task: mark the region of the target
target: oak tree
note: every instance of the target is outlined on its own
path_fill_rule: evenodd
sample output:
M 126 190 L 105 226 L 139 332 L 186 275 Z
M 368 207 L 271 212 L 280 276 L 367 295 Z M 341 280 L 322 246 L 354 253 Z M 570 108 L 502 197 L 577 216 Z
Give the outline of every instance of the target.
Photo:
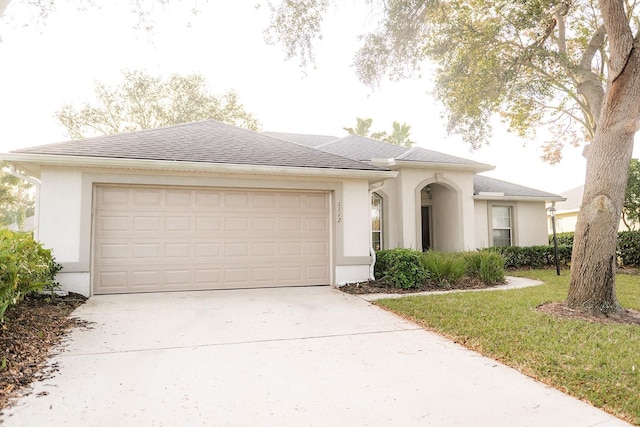
M 558 161 L 562 145 L 584 143 L 587 162 L 585 189 L 574 240 L 570 286 L 567 303 L 572 308 L 607 314 L 622 311 L 615 292 L 616 240 L 634 139 L 640 119 L 640 42 L 638 4 L 637 0 L 414 0 L 367 1 L 380 17 L 377 29 L 363 37 L 363 44 L 355 55 L 356 72 L 362 82 L 374 86 L 384 77 L 398 79 L 413 75 L 427 59 L 437 66 L 434 76 L 436 97 L 445 105 L 448 130 L 459 134 L 474 147 L 488 141 L 491 135 L 491 118 L 497 114 L 511 130 L 523 137 L 533 137 L 537 128 L 545 127 L 555 131 L 554 138 L 546 144 L 547 160 Z M 283 0 L 273 11 L 272 23 L 268 30 L 272 39 L 281 44 L 289 57 L 300 56 L 309 61 L 312 42 L 320 38 L 322 18 L 334 1 L 324 0 Z

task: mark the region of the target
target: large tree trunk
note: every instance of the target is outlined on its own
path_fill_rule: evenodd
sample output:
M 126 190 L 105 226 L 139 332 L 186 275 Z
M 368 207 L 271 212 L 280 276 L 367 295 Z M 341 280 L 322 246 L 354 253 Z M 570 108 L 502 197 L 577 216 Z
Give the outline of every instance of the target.
M 593 140 L 586 153 L 587 169 L 584 195 L 575 232 L 571 268 L 571 278 L 567 304 L 571 308 L 607 314 L 621 311 L 615 292 L 615 278 L 617 234 L 625 192 L 634 139 L 640 117 L 640 60 L 637 40 L 633 40 L 633 48 L 628 49 L 625 59 L 616 58 L 619 68 L 610 62 L 611 76 L 604 103 Z

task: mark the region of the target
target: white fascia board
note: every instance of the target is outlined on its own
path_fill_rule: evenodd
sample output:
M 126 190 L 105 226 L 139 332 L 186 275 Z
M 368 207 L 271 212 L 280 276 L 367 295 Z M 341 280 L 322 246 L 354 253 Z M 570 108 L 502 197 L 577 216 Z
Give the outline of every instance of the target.
M 489 196 L 480 194 L 478 195 L 474 195 L 474 200 L 512 201 L 521 201 L 544 202 L 555 202 L 564 201 L 565 199 L 559 196 L 553 197 L 547 197 L 525 196 L 511 196 L 507 195 L 503 196 Z
M 0 160 L 17 165 L 34 176 L 39 176 L 40 166 L 54 166 L 84 168 L 129 169 L 192 172 L 212 172 L 234 174 L 276 175 L 329 177 L 342 178 L 355 178 L 375 180 L 395 178 L 399 172 L 380 170 L 337 169 L 300 167 L 273 166 L 175 161 L 138 159 L 107 158 L 101 157 L 67 156 L 18 153 L 0 154 Z
M 490 171 L 495 169 L 495 166 L 482 164 L 443 163 L 433 162 L 411 161 L 399 160 L 391 158 L 392 159 L 383 159 L 373 158 L 369 163 L 378 166 L 390 168 L 393 167 L 410 167 L 437 170 L 469 171 L 475 173 Z

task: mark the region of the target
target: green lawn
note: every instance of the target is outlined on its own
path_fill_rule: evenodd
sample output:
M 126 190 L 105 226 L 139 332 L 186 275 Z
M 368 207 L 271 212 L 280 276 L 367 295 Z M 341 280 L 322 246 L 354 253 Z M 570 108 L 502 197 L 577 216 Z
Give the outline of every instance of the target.
M 640 326 L 595 323 L 577 320 L 557 319 L 536 311 L 536 306 L 549 301 L 563 301 L 567 296 L 569 276 L 566 270 L 558 278 L 553 270 L 537 270 L 516 273 L 515 275 L 543 280 L 544 285 L 524 289 L 405 297 L 378 301 L 377 304 L 410 319 L 467 347 L 497 360 L 558 389 L 586 401 L 636 425 L 640 425 Z M 640 276 L 618 275 L 617 296 L 624 307 L 640 310 Z

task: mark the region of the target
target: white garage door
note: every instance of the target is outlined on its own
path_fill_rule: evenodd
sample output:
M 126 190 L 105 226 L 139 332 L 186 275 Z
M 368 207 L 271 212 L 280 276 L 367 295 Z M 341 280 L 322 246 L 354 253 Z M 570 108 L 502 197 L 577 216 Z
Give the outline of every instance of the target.
M 272 191 L 202 188 L 164 188 L 137 186 L 96 186 L 95 191 L 95 204 L 93 256 L 93 289 L 95 294 L 286 286 L 330 284 L 329 216 L 329 195 L 325 192 Z

